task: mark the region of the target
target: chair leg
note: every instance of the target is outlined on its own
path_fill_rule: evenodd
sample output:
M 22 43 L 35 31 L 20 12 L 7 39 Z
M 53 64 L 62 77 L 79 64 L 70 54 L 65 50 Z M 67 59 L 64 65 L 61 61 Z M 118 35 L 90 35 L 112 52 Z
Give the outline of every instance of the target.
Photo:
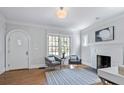
M 61 66 L 60 64 L 60 68 L 61 70 Z

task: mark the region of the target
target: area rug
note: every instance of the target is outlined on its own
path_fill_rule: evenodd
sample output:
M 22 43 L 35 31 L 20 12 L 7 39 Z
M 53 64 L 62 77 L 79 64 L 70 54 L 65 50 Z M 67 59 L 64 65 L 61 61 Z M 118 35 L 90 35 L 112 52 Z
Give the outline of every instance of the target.
M 100 82 L 100 80 L 98 76 L 96 75 L 97 74 L 89 70 L 80 68 L 76 68 L 74 69 L 67 69 L 57 70 L 44 73 L 46 74 L 46 76 L 48 85 L 89 85 L 94 84 Z

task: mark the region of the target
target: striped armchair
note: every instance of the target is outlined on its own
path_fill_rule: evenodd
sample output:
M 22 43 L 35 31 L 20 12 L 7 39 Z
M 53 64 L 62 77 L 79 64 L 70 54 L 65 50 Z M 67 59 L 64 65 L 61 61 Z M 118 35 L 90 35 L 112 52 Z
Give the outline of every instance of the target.
M 53 55 L 49 55 L 51 56 L 45 57 L 45 64 L 49 67 L 54 67 L 55 69 L 55 66 L 60 65 L 61 68 L 61 58 L 58 57 Z

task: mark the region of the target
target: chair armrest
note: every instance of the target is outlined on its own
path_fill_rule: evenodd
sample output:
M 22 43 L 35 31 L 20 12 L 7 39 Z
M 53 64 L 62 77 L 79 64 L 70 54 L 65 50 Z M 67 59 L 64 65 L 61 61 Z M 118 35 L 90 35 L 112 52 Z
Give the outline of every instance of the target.
M 48 64 L 52 64 L 52 61 L 50 60 L 46 57 L 45 58 L 45 63 Z
M 55 60 L 61 62 L 62 61 L 61 58 L 59 58 L 55 56 Z

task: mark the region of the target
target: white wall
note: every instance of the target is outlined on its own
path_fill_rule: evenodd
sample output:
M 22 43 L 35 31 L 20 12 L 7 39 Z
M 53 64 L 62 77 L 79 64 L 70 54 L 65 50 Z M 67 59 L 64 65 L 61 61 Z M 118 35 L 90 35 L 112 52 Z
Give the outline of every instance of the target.
M 30 54 L 31 52 L 30 57 L 30 67 L 33 68 L 40 67 L 45 65 L 45 61 L 44 58 L 47 54 L 47 34 L 49 33 L 60 34 L 64 35 L 68 35 L 72 37 L 72 42 L 75 42 L 76 39 L 76 43 L 74 44 L 72 44 L 72 48 L 71 50 L 73 51 L 70 51 L 74 54 L 76 54 L 80 56 L 80 37 L 77 36 L 80 36 L 80 33 L 76 33 L 76 34 L 70 31 L 58 28 L 49 27 L 43 26 L 30 25 L 24 24 L 17 22 L 7 22 L 6 29 L 7 27 L 7 31 L 6 35 L 9 31 L 11 31 L 15 29 L 20 29 L 26 31 L 29 35 L 31 39 L 30 43 L 31 41 L 30 47 L 31 49 Z
M 72 41 L 72 47 L 71 54 L 75 54 L 79 56 L 80 58 L 80 52 L 81 54 L 80 49 L 81 51 L 80 46 L 80 32 L 73 32 L 72 39 L 73 43 Z
M 4 72 L 5 70 L 5 19 L 1 14 L 0 16 L 0 74 Z
M 106 55 L 111 56 L 111 58 L 112 66 L 116 66 L 120 64 L 123 64 L 123 58 L 124 54 L 123 56 L 124 39 L 124 15 L 121 15 L 113 18 L 111 18 L 104 20 L 103 20 L 85 29 L 81 31 L 81 56 L 83 63 L 95 68 L 96 68 L 96 55 Z M 104 28 L 109 27 L 111 26 L 114 26 L 115 28 L 115 37 L 114 41 L 109 41 L 105 42 L 95 43 L 95 31 L 97 31 Z M 85 36 L 88 35 L 88 41 L 87 46 L 83 46 L 83 37 Z

